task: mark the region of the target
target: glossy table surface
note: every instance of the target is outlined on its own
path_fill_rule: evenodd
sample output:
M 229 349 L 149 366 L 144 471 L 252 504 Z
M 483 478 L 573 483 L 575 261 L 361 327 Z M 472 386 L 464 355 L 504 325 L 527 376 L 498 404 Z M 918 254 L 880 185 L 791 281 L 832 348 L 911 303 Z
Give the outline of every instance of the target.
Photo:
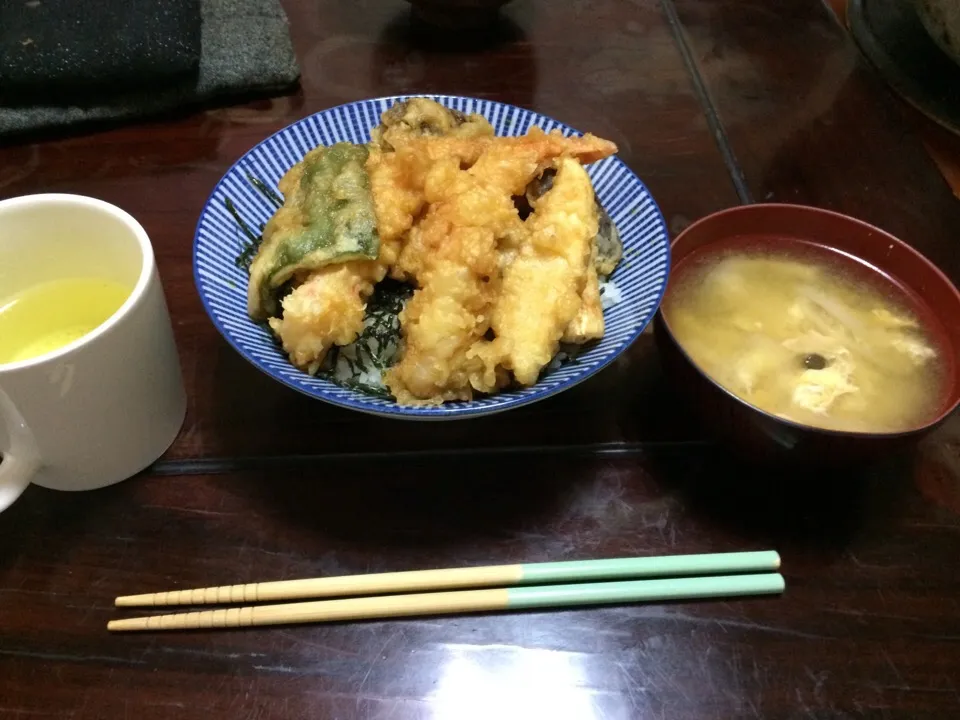
M 265 378 L 231 351 L 205 316 L 193 286 L 189 254 L 197 215 L 217 179 L 247 148 L 295 119 L 341 102 L 393 93 L 446 92 L 486 97 L 528 107 L 618 142 L 621 156 L 648 185 L 674 233 L 705 214 L 746 201 L 807 203 L 855 215 L 906 239 L 960 281 L 960 208 L 894 98 L 863 62 L 830 8 L 816 0 L 683 0 L 515 0 L 504 8 L 502 24 L 485 37 L 438 36 L 413 23 L 402 0 L 288 0 L 285 4 L 303 73 L 300 90 L 289 96 L 87 133 L 0 146 L 0 198 L 43 191 L 76 192 L 115 202 L 139 218 L 154 242 L 191 400 L 183 431 L 169 452 L 145 474 L 101 491 L 71 495 L 32 487 L 0 519 L 0 717 L 9 718 L 658 718 L 939 718 L 960 717 L 960 421 L 950 420 L 911 455 L 845 479 L 757 477 L 723 459 L 664 382 L 649 332 L 600 376 L 551 400 L 491 419 L 427 425 L 373 419 L 312 401 Z M 296 577 L 470 565 L 762 548 L 781 551 L 788 592 L 775 598 L 174 634 L 112 636 L 104 630 L 117 594 Z

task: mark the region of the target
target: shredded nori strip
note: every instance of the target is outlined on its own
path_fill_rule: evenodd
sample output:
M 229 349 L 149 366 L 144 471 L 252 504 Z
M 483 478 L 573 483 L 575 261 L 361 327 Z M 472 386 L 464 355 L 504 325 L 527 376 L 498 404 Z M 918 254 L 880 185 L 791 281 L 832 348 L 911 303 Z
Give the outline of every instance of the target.
M 263 180 L 252 175 L 248 172 L 244 172 L 248 181 L 255 189 L 259 191 L 262 196 L 273 204 L 278 208 L 282 207 L 284 201 L 282 197 L 271 188 L 265 184 Z
M 360 336 L 359 340 L 374 340 L 377 346 L 376 356 L 371 358 L 373 365 L 382 371 L 391 365 L 401 340 L 401 332 L 399 316 L 406 302 L 413 295 L 413 288 L 408 284 L 385 278 L 376 287 L 368 303 L 366 317 L 369 323 Z M 385 354 L 392 345 L 395 350 L 389 357 Z
M 259 235 L 255 234 L 240 216 L 233 202 L 230 198 L 225 198 L 224 203 L 227 209 L 243 232 L 248 237 L 248 242 L 242 243 L 241 251 L 234 261 L 236 266 L 241 269 L 248 271 L 262 241 L 262 230 Z

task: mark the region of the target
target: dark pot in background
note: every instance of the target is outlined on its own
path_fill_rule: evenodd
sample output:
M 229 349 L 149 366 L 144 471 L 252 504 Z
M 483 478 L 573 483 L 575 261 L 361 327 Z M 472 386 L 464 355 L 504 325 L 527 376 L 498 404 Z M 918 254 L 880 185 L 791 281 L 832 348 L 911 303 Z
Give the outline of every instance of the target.
M 415 15 L 422 21 L 437 28 L 455 30 L 470 30 L 481 29 L 491 25 L 496 21 L 501 7 L 511 0 L 407 0 L 412 6 Z
M 960 64 L 960 0 L 906 0 L 914 8 L 926 30 L 941 49 L 955 62 Z

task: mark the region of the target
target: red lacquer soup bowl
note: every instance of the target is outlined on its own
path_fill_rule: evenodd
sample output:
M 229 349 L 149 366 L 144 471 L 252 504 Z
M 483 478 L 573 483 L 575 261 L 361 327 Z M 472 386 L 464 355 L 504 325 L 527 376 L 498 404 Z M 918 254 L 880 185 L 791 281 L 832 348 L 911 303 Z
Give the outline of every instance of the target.
M 655 331 L 666 374 L 706 426 L 737 453 L 753 461 L 832 466 L 873 461 L 893 450 L 907 446 L 944 421 L 960 402 L 958 367 L 960 360 L 960 294 L 947 277 L 920 253 L 890 234 L 854 218 L 817 208 L 780 204 L 761 204 L 737 207 L 708 216 L 687 228 L 671 244 L 672 271 L 663 303 L 655 319 Z M 939 346 L 944 370 L 938 405 L 923 423 L 897 432 L 851 432 L 830 430 L 794 422 L 759 409 L 725 389 L 694 363 L 672 332 L 665 309 L 676 281 L 692 263 L 708 260 L 714 254 L 741 248 L 772 252 L 803 245 L 819 253 L 828 253 L 897 290 L 916 312 Z

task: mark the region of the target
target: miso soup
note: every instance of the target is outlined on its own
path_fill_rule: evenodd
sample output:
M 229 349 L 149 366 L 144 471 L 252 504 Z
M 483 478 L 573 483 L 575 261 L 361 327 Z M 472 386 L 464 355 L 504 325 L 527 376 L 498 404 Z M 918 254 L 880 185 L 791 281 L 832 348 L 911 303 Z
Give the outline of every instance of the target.
M 735 247 L 700 259 L 690 255 L 675 271 L 662 311 L 675 337 L 694 363 L 729 391 L 762 410 L 796 422 L 834 430 L 864 432 L 898 432 L 924 424 L 938 413 L 947 371 L 941 346 L 921 305 L 889 279 L 846 256 L 818 246 L 790 242 L 782 253 Z

